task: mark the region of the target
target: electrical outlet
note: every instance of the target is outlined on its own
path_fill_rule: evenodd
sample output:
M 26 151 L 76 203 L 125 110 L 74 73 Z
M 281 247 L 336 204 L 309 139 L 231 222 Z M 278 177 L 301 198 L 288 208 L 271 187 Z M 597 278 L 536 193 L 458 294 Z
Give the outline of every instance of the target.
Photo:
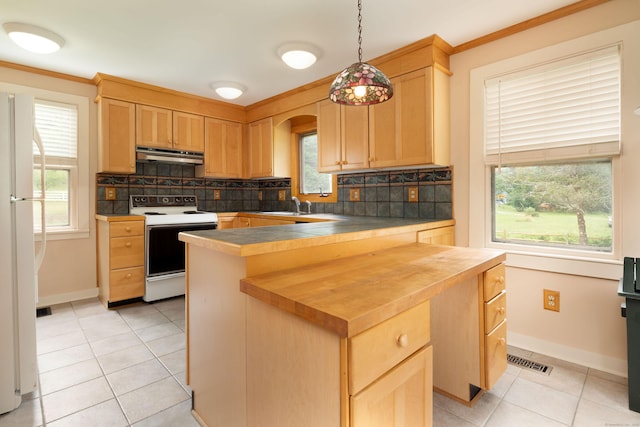
M 214 200 L 220 200 L 221 198 L 221 190 L 217 189 L 216 188 L 213 192 Z
M 353 188 L 349 190 L 349 200 L 352 201 L 360 201 L 360 189 L 358 188 Z
M 544 289 L 543 292 L 543 305 L 544 309 L 559 312 L 560 310 L 560 296 L 559 291 L 555 291 Z
M 278 200 L 281 201 L 285 201 L 286 199 L 286 190 L 278 190 Z
M 106 187 L 105 190 L 105 199 L 108 200 L 116 200 L 116 191 L 115 187 Z
M 261 201 L 263 200 L 263 193 L 262 191 L 258 191 L 258 200 Z
M 418 187 L 408 187 L 408 201 L 411 202 L 418 202 Z

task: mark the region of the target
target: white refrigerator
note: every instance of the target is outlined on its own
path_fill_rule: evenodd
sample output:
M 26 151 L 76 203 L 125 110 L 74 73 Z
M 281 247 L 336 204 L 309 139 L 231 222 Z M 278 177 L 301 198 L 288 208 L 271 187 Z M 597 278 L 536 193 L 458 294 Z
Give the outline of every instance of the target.
M 37 387 L 36 321 L 37 271 L 44 252 L 35 255 L 34 250 L 33 212 L 33 146 L 37 133 L 34 127 L 34 116 L 33 97 L 26 95 L 0 93 L 0 320 L 0 415 L 18 407 L 24 394 L 34 391 Z

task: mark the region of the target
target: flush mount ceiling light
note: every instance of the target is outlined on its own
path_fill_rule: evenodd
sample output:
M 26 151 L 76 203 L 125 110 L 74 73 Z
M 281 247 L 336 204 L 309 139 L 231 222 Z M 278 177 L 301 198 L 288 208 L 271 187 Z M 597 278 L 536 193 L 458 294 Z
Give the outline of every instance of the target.
M 393 91 L 392 86 L 389 80 L 383 73 L 373 66 L 362 62 L 362 35 L 361 0 L 358 0 L 358 61 L 347 68 L 337 75 L 329 90 L 329 96 L 330 100 L 336 103 L 348 105 L 361 105 L 363 106 L 375 104 L 387 101 L 393 96 Z
M 3 24 L 4 30 L 15 43 L 26 50 L 36 53 L 45 54 L 52 53 L 60 49 L 64 44 L 64 39 L 60 36 L 53 32 L 33 25 L 22 23 L 11 22 Z
M 242 95 L 246 89 L 243 85 L 234 82 L 226 81 L 216 82 L 211 84 L 211 86 L 220 97 L 231 100 L 231 99 L 235 99 Z
M 315 63 L 319 54 L 318 49 L 311 45 L 306 43 L 289 43 L 280 47 L 277 52 L 281 59 L 290 67 L 296 69 L 306 69 Z

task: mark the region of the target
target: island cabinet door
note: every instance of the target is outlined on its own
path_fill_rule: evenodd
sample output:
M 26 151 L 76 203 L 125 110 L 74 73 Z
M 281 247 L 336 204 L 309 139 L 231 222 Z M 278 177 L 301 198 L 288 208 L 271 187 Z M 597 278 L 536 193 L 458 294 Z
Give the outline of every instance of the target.
M 363 390 L 351 398 L 350 427 L 401 427 L 405 426 L 426 427 L 432 426 L 432 346 L 423 348 Z

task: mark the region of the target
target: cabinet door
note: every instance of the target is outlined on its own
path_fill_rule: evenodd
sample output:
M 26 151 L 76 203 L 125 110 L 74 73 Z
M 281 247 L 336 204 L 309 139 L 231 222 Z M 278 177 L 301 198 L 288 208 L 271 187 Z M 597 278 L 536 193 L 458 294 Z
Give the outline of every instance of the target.
M 205 118 L 205 143 L 204 176 L 211 177 L 238 178 L 242 178 L 242 124 L 217 119 Z
M 392 99 L 384 103 L 375 105 L 370 108 L 371 148 L 371 167 L 388 167 L 430 164 L 434 163 L 434 154 L 433 125 L 434 115 L 433 90 L 433 76 L 432 66 L 427 68 L 400 76 L 391 80 L 394 87 L 394 95 Z
M 108 172 L 134 174 L 136 169 L 135 154 L 135 104 L 106 98 L 102 98 L 100 102 L 100 127 L 99 172 Z
M 249 172 L 249 178 L 269 177 L 273 175 L 273 127 L 272 120 L 270 117 L 249 124 L 249 142 L 248 146 Z
M 447 226 L 428 230 L 418 231 L 418 242 L 423 243 L 435 244 L 440 245 L 448 245 L 452 246 L 455 245 L 454 232 L 454 226 Z
M 369 108 L 365 106 L 341 106 L 341 129 L 342 151 L 342 170 L 360 170 L 369 168 L 369 132 L 368 128 L 369 118 L 368 114 Z
M 160 148 L 172 148 L 172 114 L 171 110 L 137 104 L 136 107 L 136 145 L 140 146 Z
M 193 152 L 204 152 L 204 117 L 198 115 L 173 111 L 173 148 L 175 149 Z
M 333 172 L 341 170 L 342 153 L 341 155 L 340 105 L 332 102 L 328 99 L 317 103 L 317 128 L 318 150 L 318 170 L 321 172 Z
M 351 427 L 403 427 L 407 426 L 424 427 L 432 425 L 432 347 L 430 346 L 419 351 L 405 361 L 401 363 L 364 390 L 351 398 Z

